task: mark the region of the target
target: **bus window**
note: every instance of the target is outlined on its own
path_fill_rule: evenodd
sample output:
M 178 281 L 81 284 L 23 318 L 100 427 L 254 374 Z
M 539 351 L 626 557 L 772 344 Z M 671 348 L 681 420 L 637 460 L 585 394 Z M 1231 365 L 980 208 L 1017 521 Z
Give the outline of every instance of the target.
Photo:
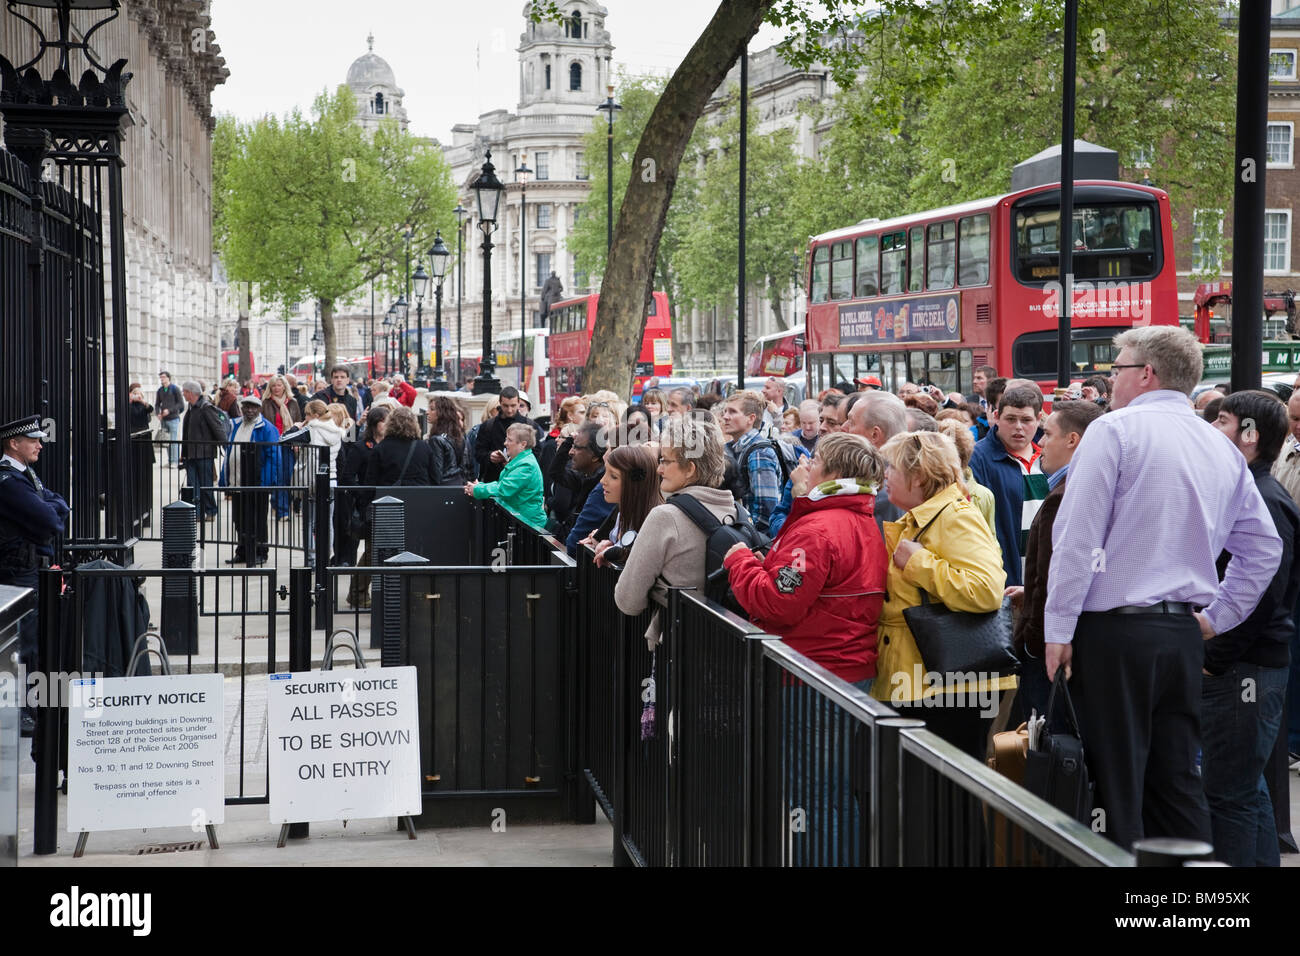
M 920 292 L 923 287 L 923 227 L 917 226 L 911 229 L 909 233 L 909 259 L 908 292 Z
M 1156 274 L 1158 255 L 1153 225 L 1155 220 L 1153 203 L 1130 202 L 1126 203 L 1098 203 L 1076 207 L 1073 226 L 1073 269 L 1076 280 L 1116 278 L 1150 278 Z M 1057 280 L 1059 269 L 1056 236 L 1060 210 L 1052 207 L 1031 207 L 1016 210 L 1016 276 L 1024 284 Z
M 907 364 L 907 354 L 903 352 L 895 352 L 891 354 L 891 362 L 893 370 L 892 379 L 892 383 L 890 390 L 896 393 L 901 385 L 909 380 Z
M 657 302 L 654 296 L 652 294 L 648 303 L 646 314 L 649 317 L 653 317 L 657 316 Z
M 897 294 L 903 291 L 906 263 L 905 232 L 888 233 L 881 237 L 881 261 L 880 294 L 885 295 Z
M 1125 329 L 1121 327 L 1098 327 L 1074 330 L 1071 348 L 1071 376 L 1083 376 L 1109 371 L 1117 351 L 1113 344 L 1113 337 Z M 1029 378 L 1053 378 L 1057 372 L 1056 355 L 1057 335 L 1055 331 L 1025 333 L 1016 339 L 1012 346 L 1013 375 Z
M 927 230 L 927 260 L 926 289 L 948 289 L 953 287 L 955 279 L 956 238 L 957 234 L 956 223 L 952 221 L 930 224 Z
M 907 353 L 909 369 L 907 381 L 917 384 L 925 383 L 927 379 L 926 360 L 926 353 L 922 352 Z
M 818 303 L 827 301 L 829 288 L 829 247 L 821 246 L 814 250 L 812 276 L 812 302 Z
M 852 384 L 855 377 L 854 370 L 854 357 L 852 353 L 834 355 L 834 370 L 832 386 L 844 381 Z
M 928 352 L 928 374 L 930 382 L 942 389 L 945 393 L 958 390 L 958 353 L 954 351 Z
M 985 214 L 960 219 L 960 242 L 958 248 L 958 283 L 962 286 L 987 284 L 989 276 L 989 216 Z
M 867 236 L 857 239 L 857 267 L 855 296 L 860 298 L 878 295 L 880 271 L 876 236 Z
M 849 241 L 835 243 L 832 247 L 831 252 L 830 287 L 830 299 L 834 300 L 851 298 L 853 294 L 853 243 Z
M 973 387 L 972 364 L 972 352 L 969 350 L 962 350 L 959 354 L 959 361 L 960 365 L 957 390 Z

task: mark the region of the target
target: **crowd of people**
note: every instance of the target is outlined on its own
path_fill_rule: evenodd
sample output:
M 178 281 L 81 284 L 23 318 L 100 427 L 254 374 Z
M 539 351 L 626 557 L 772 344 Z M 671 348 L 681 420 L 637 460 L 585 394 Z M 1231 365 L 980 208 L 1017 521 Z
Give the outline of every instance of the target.
M 1199 345 L 1177 327 L 1146 327 L 1120 334 L 1110 376 L 1090 378 L 1046 406 L 1040 384 L 976 367 L 969 395 L 906 382 L 893 393 L 871 374 L 791 405 L 782 379 L 724 396 L 649 386 L 634 404 L 609 391 L 565 398 L 550 416 L 534 414 L 528 394 L 504 387 L 475 422 L 453 392 L 419 393 L 400 377 L 359 386 L 339 367 L 320 388 L 275 375 L 258 394 L 225 385 L 210 397 L 195 382 L 182 383 L 183 426 L 165 374 L 154 412 L 194 486 L 285 486 L 296 458 L 288 452 L 239 456 L 239 444 L 258 449 L 303 444 L 330 448 L 335 564 L 356 564 L 369 498 L 348 486 L 450 485 L 477 499 L 493 498 L 524 521 L 557 537 L 573 554 L 590 547 L 598 564 L 617 563 L 616 604 L 629 616 L 663 605 L 669 587 L 695 588 L 726 603 L 815 662 L 982 760 L 993 728 L 1045 714 L 1053 681 L 1068 679 L 1107 836 L 1126 848 L 1143 836 L 1197 837 L 1213 843 L 1218 859 L 1237 865 L 1278 865 L 1280 801 L 1263 776 L 1280 732 L 1300 750 L 1295 651 L 1300 590 L 1300 388 L 1288 406 L 1269 392 L 1217 393 L 1194 408 L 1190 396 L 1202 376 Z M 932 603 L 970 614 L 1011 613 L 1018 666 L 976 675 L 933 674 L 909 625 L 908 610 Z M 247 534 L 265 541 L 266 501 L 235 516 Z M 354 581 L 349 603 L 366 605 L 368 589 Z M 662 630 L 655 613 L 645 636 L 653 650 Z M 277 494 L 271 504 L 282 518 L 291 503 Z M 217 510 L 205 489 L 204 516 Z M 1290 725 L 1281 727 L 1289 693 Z

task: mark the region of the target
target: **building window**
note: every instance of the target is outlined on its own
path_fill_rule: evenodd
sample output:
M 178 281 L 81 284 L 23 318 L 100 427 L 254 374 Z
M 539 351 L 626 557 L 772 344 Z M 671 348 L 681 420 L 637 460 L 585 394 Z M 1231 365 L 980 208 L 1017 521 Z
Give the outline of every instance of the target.
M 539 253 L 535 255 L 536 265 L 536 288 L 540 289 L 548 278 L 552 269 L 552 257 L 551 253 Z
M 1291 167 L 1293 163 L 1294 122 L 1270 122 L 1267 127 L 1267 166 L 1272 167 Z
M 582 20 L 580 12 L 576 11 L 572 14 L 570 19 L 566 21 L 566 36 L 573 38 L 582 38 L 584 34 L 584 24 Z
M 298 347 L 300 344 L 300 329 L 290 329 L 288 333 L 289 336 L 288 343 L 291 347 Z
M 539 152 L 535 154 L 535 161 L 534 168 L 537 181 L 549 179 L 549 152 Z
M 1291 210 L 1272 210 L 1265 213 L 1264 269 L 1266 273 L 1287 273 L 1291 271 L 1290 260 Z
M 377 92 L 374 97 L 373 108 L 375 113 L 381 115 L 385 113 L 385 106 L 384 97 L 381 92 Z
M 538 204 L 536 207 L 536 227 L 539 229 L 547 229 L 552 228 L 552 204 Z
M 1296 69 L 1297 51 L 1293 49 L 1271 49 L 1269 55 L 1269 77 L 1271 82 L 1288 81 L 1295 81 L 1297 77 Z
M 582 67 L 580 63 L 575 62 L 570 65 L 569 75 L 570 73 L 570 91 L 582 91 Z
M 551 66 L 549 62 L 544 65 L 544 85 L 546 90 L 551 90 Z
M 1219 238 L 1222 234 L 1223 218 L 1223 211 L 1215 209 L 1196 209 L 1193 214 L 1193 244 L 1192 269 L 1194 273 L 1210 274 L 1220 272 L 1220 263 L 1218 253 Z
M 587 180 L 589 176 L 585 161 L 585 153 L 581 150 L 575 151 L 575 179 L 581 181 Z

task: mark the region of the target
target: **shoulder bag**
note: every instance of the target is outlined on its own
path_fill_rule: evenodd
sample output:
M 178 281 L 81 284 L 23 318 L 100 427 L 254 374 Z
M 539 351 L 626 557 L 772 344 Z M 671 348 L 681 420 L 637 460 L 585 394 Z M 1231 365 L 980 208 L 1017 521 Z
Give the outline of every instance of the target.
M 1012 615 L 1009 600 L 1005 600 L 999 610 L 982 613 L 953 610 L 938 602 L 932 603 L 926 591 L 921 589 L 921 605 L 904 609 L 903 614 L 927 670 L 947 675 L 958 672 L 976 672 L 1004 675 L 1018 673 L 1020 665 L 1012 644 Z M 919 540 L 944 510 L 940 510 L 912 540 Z
M 1052 683 L 1042 732 L 1037 749 L 1028 750 L 1025 760 L 1023 785 L 1026 789 L 1082 823 L 1089 824 L 1093 806 L 1093 787 L 1089 777 L 1079 724 L 1068 689 L 1064 664 L 1058 670 Z M 1058 690 L 1065 703 L 1067 722 L 1064 732 L 1051 733 Z

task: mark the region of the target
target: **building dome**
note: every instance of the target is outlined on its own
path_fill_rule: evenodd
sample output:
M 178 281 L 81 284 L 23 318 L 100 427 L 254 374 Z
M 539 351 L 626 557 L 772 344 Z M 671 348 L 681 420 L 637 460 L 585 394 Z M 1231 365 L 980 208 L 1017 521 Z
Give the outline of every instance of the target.
M 372 33 L 367 39 L 369 51 L 354 61 L 349 68 L 346 83 L 355 90 L 365 90 L 375 86 L 396 87 L 395 74 L 387 61 L 373 53 L 374 38 Z

